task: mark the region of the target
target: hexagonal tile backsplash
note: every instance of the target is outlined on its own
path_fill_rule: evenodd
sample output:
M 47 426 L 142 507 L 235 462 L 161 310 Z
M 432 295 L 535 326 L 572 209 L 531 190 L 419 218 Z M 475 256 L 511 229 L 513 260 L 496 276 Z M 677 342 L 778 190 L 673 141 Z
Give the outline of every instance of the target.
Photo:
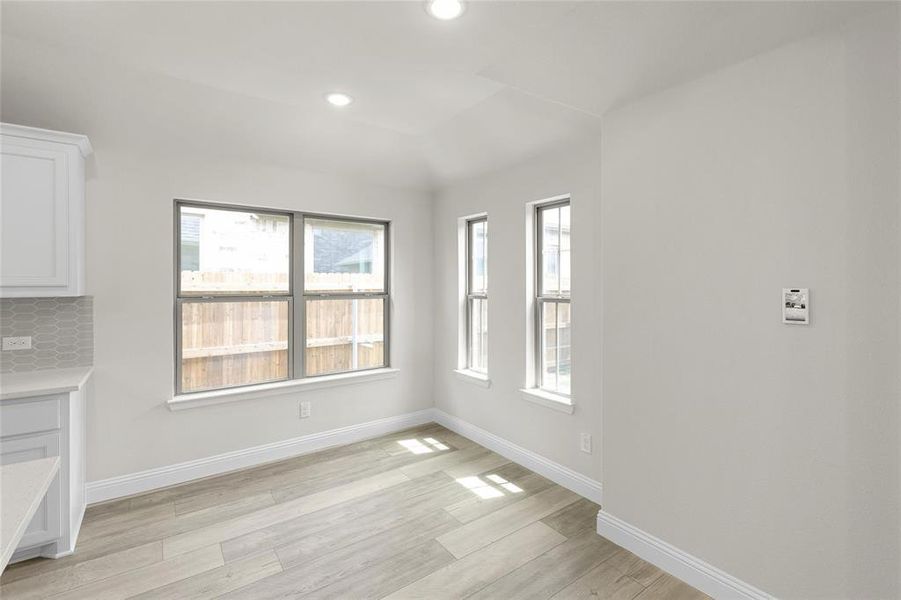
M 63 298 L 15 298 L 0 299 L 0 336 L 32 336 L 32 346 L 31 350 L 0 351 L 0 373 L 6 373 L 92 365 L 93 359 L 93 299 L 89 297 L 67 297 Z

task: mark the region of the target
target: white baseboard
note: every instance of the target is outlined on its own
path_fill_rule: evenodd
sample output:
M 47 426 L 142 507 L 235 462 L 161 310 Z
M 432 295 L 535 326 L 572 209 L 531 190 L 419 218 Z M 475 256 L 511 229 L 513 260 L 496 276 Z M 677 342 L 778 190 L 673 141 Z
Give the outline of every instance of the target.
M 52 559 L 58 559 L 73 554 L 74 550 L 70 549 L 62 551 L 53 551 L 58 550 L 55 543 L 42 545 L 15 551 L 11 557 L 8 564 L 13 564 L 34 558 L 40 557 Z
M 602 510 L 597 516 L 597 530 L 600 535 L 629 550 L 638 556 L 716 599 L 759 600 L 774 600 L 773 596 L 728 574 L 696 557 L 687 553 L 648 533 L 641 530 Z
M 15 551 L 11 556 L 8 564 L 10 565 L 41 556 L 44 549 L 42 546 L 38 546 Z
M 597 503 L 601 504 L 602 492 L 600 483 L 476 426 L 437 409 L 425 409 L 420 411 L 377 420 L 273 443 L 88 483 L 86 487 L 87 504 L 91 504 L 133 495 L 245 468 L 310 453 L 333 446 L 351 443 L 434 421 L 456 432 Z
M 333 446 L 351 443 L 375 437 L 433 421 L 433 409 L 425 409 L 420 411 L 394 416 L 236 451 L 88 483 L 86 487 L 87 504 L 91 504 L 141 493 L 253 466 L 306 454 Z
M 434 409 L 434 420 L 443 426 L 513 461 L 598 504 L 602 503 L 602 487 L 601 483 L 568 468 L 485 430 L 438 409 Z

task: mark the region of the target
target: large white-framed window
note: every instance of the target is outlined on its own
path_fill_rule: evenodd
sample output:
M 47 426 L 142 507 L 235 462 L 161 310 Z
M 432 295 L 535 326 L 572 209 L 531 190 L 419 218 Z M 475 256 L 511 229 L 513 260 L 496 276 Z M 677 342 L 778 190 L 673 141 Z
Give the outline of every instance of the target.
M 534 310 L 535 357 L 534 362 L 534 384 L 537 389 L 561 397 L 570 398 L 572 362 L 571 350 L 572 330 L 571 307 L 571 207 L 569 197 L 535 205 Z
M 389 366 L 389 222 L 379 220 L 342 217 L 183 200 L 175 200 L 176 279 L 175 318 L 176 396 L 382 368 Z
M 488 220 L 487 215 L 467 220 L 466 229 L 466 368 L 470 371 L 487 376 L 488 370 Z

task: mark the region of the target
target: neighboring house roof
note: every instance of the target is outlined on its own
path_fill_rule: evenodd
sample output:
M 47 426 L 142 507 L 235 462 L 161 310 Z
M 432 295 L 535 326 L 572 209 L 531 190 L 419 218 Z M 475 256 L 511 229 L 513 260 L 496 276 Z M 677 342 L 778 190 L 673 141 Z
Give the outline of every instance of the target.
M 316 242 L 314 246 L 314 270 L 319 273 L 340 272 L 348 272 L 349 267 L 362 264 L 367 265 L 372 265 L 373 240 L 370 232 L 354 231 L 346 231 L 322 228 L 313 230 Z

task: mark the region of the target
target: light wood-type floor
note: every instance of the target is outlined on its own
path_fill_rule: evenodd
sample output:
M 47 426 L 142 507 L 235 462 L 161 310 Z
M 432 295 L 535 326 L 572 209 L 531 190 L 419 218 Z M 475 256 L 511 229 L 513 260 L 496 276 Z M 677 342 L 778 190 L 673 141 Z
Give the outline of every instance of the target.
M 10 566 L 0 579 L 0 595 L 5 600 L 24 598 L 247 598 L 330 598 L 353 600 L 366 598 L 593 599 L 700 599 L 706 596 L 596 534 L 595 522 L 598 506 L 530 471 L 438 425 L 431 424 L 403 432 L 88 508 L 75 554 L 58 560 L 35 559 Z

